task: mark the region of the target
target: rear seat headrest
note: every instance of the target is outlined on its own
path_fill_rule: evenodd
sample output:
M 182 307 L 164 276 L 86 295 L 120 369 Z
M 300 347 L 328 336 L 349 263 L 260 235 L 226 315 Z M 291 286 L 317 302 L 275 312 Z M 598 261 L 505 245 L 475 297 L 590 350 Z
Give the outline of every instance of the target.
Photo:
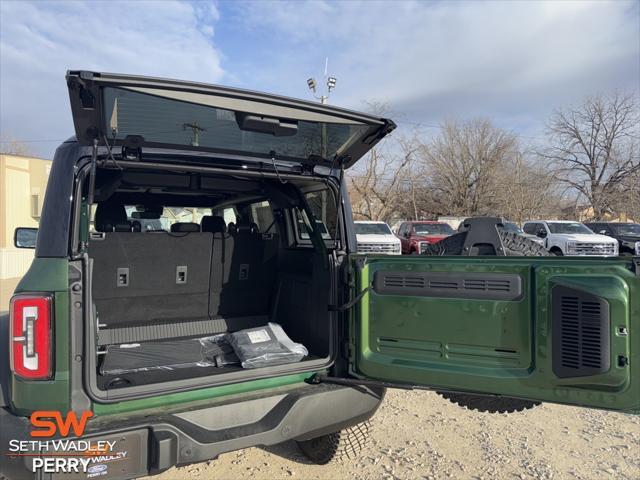
M 120 232 L 139 232 L 141 231 L 141 227 L 138 221 L 137 224 L 128 222 L 127 223 L 114 225 L 113 226 L 107 225 L 111 228 L 107 231 Z
M 258 227 L 256 223 L 243 222 L 239 222 L 236 228 L 238 234 L 255 234 L 259 232 Z
M 226 233 L 226 224 L 223 217 L 219 216 L 203 216 L 201 223 L 201 228 L 202 232 L 222 233 Z
M 200 225 L 196 223 L 190 222 L 179 222 L 171 225 L 171 232 L 200 232 Z
M 95 230 L 100 232 L 123 231 L 119 229 L 124 228 L 123 226 L 129 224 L 124 205 L 114 200 L 107 200 L 109 201 L 99 203 L 96 209 L 94 221 Z M 124 231 L 131 231 L 129 225 Z

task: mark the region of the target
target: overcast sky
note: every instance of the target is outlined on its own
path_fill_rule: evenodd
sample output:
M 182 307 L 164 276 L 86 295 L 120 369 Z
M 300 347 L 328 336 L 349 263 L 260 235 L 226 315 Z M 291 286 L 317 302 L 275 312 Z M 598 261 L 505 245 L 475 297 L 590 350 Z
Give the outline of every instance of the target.
M 542 1 L 328 2 L 184 2 L 165 0 L 157 2 L 73 2 L 0 0 L 0 133 L 3 139 L 27 140 L 32 153 L 50 158 L 58 142 L 73 134 L 64 75 L 67 68 L 170 77 L 216 83 L 309 98 L 305 79 L 323 75 L 325 57 L 329 57 L 329 73 L 339 80 L 330 103 L 361 110 L 367 101 L 387 102 L 403 128 L 434 125 L 446 118 L 490 117 L 498 125 L 526 136 L 540 136 L 552 108 L 577 102 L 585 95 L 617 89 L 640 89 L 640 1 Z

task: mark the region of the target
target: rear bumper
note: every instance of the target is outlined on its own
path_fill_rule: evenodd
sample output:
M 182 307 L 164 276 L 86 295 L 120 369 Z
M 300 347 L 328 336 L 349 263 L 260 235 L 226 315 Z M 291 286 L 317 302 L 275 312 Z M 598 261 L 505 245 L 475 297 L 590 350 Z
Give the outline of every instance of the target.
M 259 445 L 273 445 L 292 439 L 303 440 L 339 430 L 369 419 L 380 405 L 384 393 L 384 389 L 321 384 L 309 385 L 283 392 L 250 396 L 230 402 L 183 412 L 138 418 L 134 417 L 121 418 L 107 423 L 108 418 L 96 419 L 91 431 L 87 431 L 81 440 L 116 440 L 115 453 L 125 452 L 124 457 L 105 461 L 108 469 L 98 477 L 102 479 L 125 479 L 159 473 L 175 465 L 183 465 L 212 459 L 223 453 Z M 30 425 L 27 419 L 10 414 L 7 410 L 0 409 L 0 446 L 2 453 L 9 451 L 9 440 L 30 440 Z M 31 468 L 33 457 L 11 457 L 3 455 L 0 461 L 0 474 L 10 479 L 34 478 Z M 82 478 L 67 474 L 59 478 Z M 37 478 L 51 478 L 41 473 Z

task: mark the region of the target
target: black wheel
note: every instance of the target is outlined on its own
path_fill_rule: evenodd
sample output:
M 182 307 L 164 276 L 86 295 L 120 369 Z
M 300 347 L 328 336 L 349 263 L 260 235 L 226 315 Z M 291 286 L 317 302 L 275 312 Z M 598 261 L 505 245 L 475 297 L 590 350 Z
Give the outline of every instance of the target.
M 509 397 L 497 397 L 460 393 L 436 392 L 451 402 L 475 411 L 494 413 L 510 413 L 532 408 L 540 404 L 539 402 L 517 399 Z M 507 256 L 550 256 L 549 252 L 540 244 L 515 233 L 500 231 L 500 237 Z M 467 232 L 462 232 L 453 235 L 435 244 L 429 245 L 423 254 L 440 256 L 445 255 L 461 255 Z M 472 251 L 472 255 L 494 255 L 494 248 L 480 248 Z
M 551 250 L 551 254 L 557 256 L 563 256 L 563 252 L 559 249 L 557 248 L 555 248 Z
M 549 252 L 540 244 L 515 233 L 501 231 L 499 233 L 507 256 L 549 256 Z M 461 232 L 446 238 L 437 243 L 428 245 L 422 255 L 440 256 L 447 255 L 461 255 L 467 232 Z M 494 255 L 493 249 L 480 247 L 475 251 L 471 255 Z
M 339 431 L 304 441 L 297 441 L 298 445 L 301 450 L 310 460 L 319 465 L 323 465 L 336 460 L 347 459 L 357 459 L 368 443 L 371 429 L 371 424 L 367 421 Z

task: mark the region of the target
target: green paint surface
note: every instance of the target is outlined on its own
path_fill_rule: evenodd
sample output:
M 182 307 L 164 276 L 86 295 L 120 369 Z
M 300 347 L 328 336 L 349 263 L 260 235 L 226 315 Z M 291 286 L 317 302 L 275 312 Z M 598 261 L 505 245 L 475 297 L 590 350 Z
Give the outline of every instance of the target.
M 519 301 L 504 301 L 439 298 L 367 293 L 351 318 L 354 374 L 363 377 L 447 389 L 487 393 L 640 413 L 640 379 L 632 376 L 631 367 L 640 364 L 640 345 L 631 335 L 640 335 L 640 279 L 630 269 L 631 262 L 621 259 L 562 258 L 554 257 L 404 257 L 370 258 L 360 272 L 360 290 L 372 283 L 376 271 L 425 272 L 476 272 L 517 274 L 523 279 L 524 295 Z M 608 372 L 597 375 L 559 379 L 552 371 L 551 290 L 556 284 L 568 286 L 605 298 L 610 308 L 611 366 Z M 619 354 L 629 359 L 629 366 L 618 367 Z M 618 327 L 626 327 L 629 336 L 618 336 Z
M 226 396 L 235 395 L 280 387 L 303 382 L 315 374 L 315 372 L 270 378 L 214 387 L 204 388 L 191 391 L 157 396 L 143 399 L 126 401 L 112 404 L 94 404 L 94 414 L 99 415 L 107 415 L 166 407 L 170 408 L 176 405 L 186 406 L 195 403 L 200 403 Z
M 51 258 L 35 258 L 30 268 L 16 287 L 15 293 L 47 293 L 53 295 L 53 330 L 55 350 L 54 355 L 54 378 L 49 381 L 26 381 L 12 377 L 12 393 L 11 397 L 12 407 L 18 415 L 28 415 L 34 410 L 58 410 L 67 413 L 70 403 L 69 378 L 69 307 L 68 284 L 68 263 L 67 259 Z

